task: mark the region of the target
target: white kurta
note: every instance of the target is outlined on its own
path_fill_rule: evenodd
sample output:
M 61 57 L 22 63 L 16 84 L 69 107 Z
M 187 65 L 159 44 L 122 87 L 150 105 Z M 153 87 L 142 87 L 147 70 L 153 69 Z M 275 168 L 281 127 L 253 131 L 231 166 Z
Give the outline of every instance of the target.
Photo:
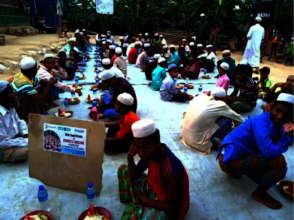
M 219 129 L 218 125 L 216 124 L 216 120 L 220 117 L 225 117 L 233 119 L 235 126 L 239 126 L 243 121 L 242 117 L 229 108 L 225 102 L 213 100 L 210 96 L 206 96 L 205 94 L 201 94 L 192 101 L 191 100 L 190 105 L 187 110 L 182 124 L 182 135 L 181 140 L 183 144 L 187 147 L 192 149 L 199 153 L 204 154 L 210 154 L 210 149 L 212 145 L 210 139 L 213 134 Z
M 258 24 L 256 24 L 250 28 L 248 33 L 247 36 L 248 40 L 247 45 L 244 52 L 242 61 L 248 63 L 250 66 L 255 67 L 259 67 L 260 63 L 260 46 L 261 42 L 264 37 L 265 32 L 263 27 Z

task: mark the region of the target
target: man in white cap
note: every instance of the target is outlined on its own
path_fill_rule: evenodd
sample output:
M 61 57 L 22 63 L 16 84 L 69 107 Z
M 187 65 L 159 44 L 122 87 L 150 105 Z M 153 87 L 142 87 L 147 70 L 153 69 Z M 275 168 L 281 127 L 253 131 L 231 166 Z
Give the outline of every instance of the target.
M 149 35 L 146 31 L 145 36 L 145 42 L 143 43 L 150 43 L 150 40 Z
M 134 143 L 129 149 L 127 157 L 128 165 L 121 165 L 117 171 L 119 184 L 119 192 L 125 192 L 120 194 L 120 202 L 131 202 L 124 212 L 122 219 L 151 219 L 151 215 L 153 219 L 183 219 L 189 210 L 190 204 L 189 177 L 185 168 L 181 162 L 164 143 L 161 143 L 159 130 L 157 129 L 153 120 L 149 119 L 143 119 L 136 122 L 132 125 L 132 130 L 134 138 Z M 137 153 L 141 160 L 136 165 L 134 157 Z M 147 208 L 142 213 L 136 210 L 141 210 L 142 206 Z M 148 175 L 143 174 L 148 168 Z M 148 196 L 146 192 L 148 188 Z
M 115 52 L 115 50 L 116 46 L 114 45 L 110 45 L 109 48 L 109 57 L 108 57 L 111 61 L 112 65 L 113 64 L 115 59 L 117 58 Z
M 255 25 L 251 26 L 247 35 L 248 42 L 243 55 L 243 61 L 249 64 L 252 68 L 256 68 L 256 70 L 255 70 L 258 74 L 260 62 L 260 47 L 262 39 L 264 39 L 265 33 L 264 29 L 260 24 L 262 19 L 260 18 L 262 17 L 256 17 L 255 20 Z
M 217 80 L 216 86 L 219 87 L 223 87 L 226 92 L 227 95 L 230 84 L 230 80 L 228 76 L 227 75 L 228 71 L 230 67 L 228 63 L 221 61 L 217 61 L 220 62 L 220 65 L 218 69 L 219 75 L 218 82 Z
M 136 62 L 138 55 L 138 49 L 141 48 L 141 44 L 138 40 L 137 42 L 136 40 L 135 45 L 129 52 L 128 57 L 128 62 L 131 64 L 136 64 Z
M 127 65 L 126 60 L 122 57 L 123 53 L 122 48 L 118 47 L 115 48 L 115 53 L 117 58 L 114 61 L 113 66 L 118 68 L 123 74 L 126 79 L 127 79 Z
M 207 45 L 206 48 L 207 54 L 207 58 L 206 62 L 204 62 L 200 59 L 198 59 L 202 64 L 205 69 L 206 67 L 207 73 L 213 73 L 211 74 L 218 73 L 217 66 L 217 61 L 218 61 L 216 56 L 215 55 L 212 51 L 212 45 Z
M 124 73 L 123 75 L 122 71 L 112 64 L 110 59 L 108 58 L 104 58 L 101 63 L 103 68 L 104 68 L 105 72 L 107 70 L 109 70 L 114 73 L 117 78 L 121 78 L 120 77 L 124 78 Z
M 151 42 L 152 52 L 152 54 L 160 53 L 162 48 L 161 41 L 160 37 L 159 39 L 159 35 L 157 32 L 154 36 L 154 37 Z
M 161 40 L 161 45 L 162 45 L 166 46 L 167 44 L 167 43 L 162 34 L 160 35 L 159 36 Z
M 88 34 L 87 36 L 86 29 L 82 29 L 83 36 L 85 37 L 86 45 L 89 45 L 90 43 L 90 37 Z
M 21 73 L 15 77 L 11 85 L 18 100 L 19 104 L 18 113 L 19 117 L 27 122 L 29 113 L 43 114 L 53 107 L 57 107 L 53 104 L 51 92 L 51 87 L 57 83 L 57 80 L 52 77 L 48 80 L 42 80 L 36 77 L 37 71 L 37 63 L 32 57 L 26 57 L 21 60 L 20 65 L 21 69 Z M 38 89 L 36 88 L 38 85 L 42 85 Z
M 148 67 L 149 61 L 148 57 L 152 56 L 151 55 L 151 47 L 149 43 L 145 43 L 144 46 L 144 50 L 139 56 L 137 60 L 138 64 L 138 67 L 142 70 L 140 71 L 145 72 L 146 70 L 147 65 Z
M 196 56 L 197 57 L 197 61 L 201 69 L 202 68 L 204 67 L 203 64 L 204 63 L 207 61 L 207 55 L 205 51 L 203 49 L 203 45 L 201 44 L 197 44 L 196 49 L 195 57 Z
M 145 74 L 147 80 L 152 80 L 152 73 L 158 65 L 156 64 L 158 64 L 158 60 L 161 58 L 160 54 L 155 54 L 153 58 L 153 62 L 151 62 L 147 65 L 146 69 Z
M 76 48 L 77 41 L 76 43 L 76 39 L 74 36 L 72 39 L 71 37 L 68 41 L 68 45 L 67 43 L 62 49 L 66 52 L 69 53 L 75 46 Z M 79 49 L 78 54 L 83 57 L 86 55 L 81 51 Z
M 0 81 L 0 122 L 1 120 L 0 127 L 0 162 L 14 162 L 28 159 L 28 129 L 27 125 L 25 121 L 20 119 L 16 111 L 18 104 L 16 100 L 15 95 L 12 88 L 8 83 L 4 81 Z
M 142 38 L 142 34 L 140 32 L 139 35 L 137 39 L 137 41 L 140 41 L 142 45 L 143 46 L 145 42 L 145 40 L 146 39 Z
M 103 41 L 102 44 L 102 51 L 101 51 L 103 59 L 104 58 L 109 58 L 109 44 L 106 43 L 106 41 Z
M 194 33 L 196 36 L 196 44 L 202 44 L 204 45 L 206 40 L 208 40 L 208 23 L 205 19 L 205 15 L 203 12 L 200 16 L 200 21 L 198 21 L 195 25 L 193 29 L 195 30 Z
M 243 121 L 242 117 L 238 114 L 233 111 L 225 102 L 220 100 L 227 95 L 224 89 L 220 87 L 216 87 L 211 90 L 211 97 L 204 94 L 201 94 L 194 99 L 194 100 L 190 102 L 190 105 L 184 114 L 185 114 L 181 129 L 182 133 L 181 141 L 185 146 L 194 150 L 202 154 L 210 154 L 211 149 L 217 149 L 217 146 L 212 144 L 211 140 L 215 138 L 223 139 L 227 135 L 231 132 L 232 128 L 232 124 L 234 121 L 235 126 L 239 126 Z
M 195 43 L 194 42 L 190 42 L 189 45 L 190 46 L 187 46 L 189 50 L 188 51 L 188 57 L 191 57 L 192 54 L 196 52 Z M 187 49 L 186 50 L 187 52 Z M 197 59 L 197 56 L 196 57 Z
M 293 112 L 294 96 L 290 94 L 281 93 L 269 113 L 265 112 L 258 116 L 253 117 L 247 120 L 225 137 L 220 147 L 217 157 L 219 161 L 219 165 L 222 171 L 232 176 L 239 177 L 244 174 L 259 186 L 250 194 L 252 199 L 272 209 L 278 209 L 282 208 L 283 204 L 270 196 L 267 192 L 270 187 L 275 186 L 280 180 L 284 179 L 287 171 L 287 163 L 283 155 L 293 143 L 293 131 L 285 134 L 283 124 L 289 122 L 293 122 Z
M 152 75 L 151 89 L 155 91 L 159 91 L 161 87 L 163 81 L 167 76 L 166 70 L 167 64 L 166 59 L 162 57 L 160 58 L 159 58 L 157 67 L 153 70 Z
M 104 150 L 107 155 L 113 155 L 124 152 L 128 152 L 129 148 L 133 143 L 134 139 L 132 134 L 131 127 L 135 122 L 141 120 L 135 113 L 131 111 L 131 106 L 133 105 L 134 99 L 130 94 L 126 93 L 121 93 L 117 98 L 116 102 L 114 106 L 116 112 L 120 113 L 122 117 L 120 120 L 114 123 L 105 123 L 105 127 L 108 128 L 107 135 L 105 139 L 105 146 Z
M 171 54 L 172 54 L 172 59 L 169 61 L 166 62 L 169 64 L 173 64 L 177 65 L 180 60 L 180 58 L 177 51 L 175 51 L 175 45 L 170 45 L 169 49 Z
M 223 53 L 223 58 L 221 60 L 229 65 L 229 69 L 227 71 L 227 73 L 226 73 L 229 78 L 232 82 L 235 80 L 234 74 L 236 67 L 236 63 L 235 59 L 231 57 L 231 55 L 230 50 L 224 50 Z
M 123 93 L 127 93 L 131 95 L 134 99 L 134 101 L 131 107 L 130 106 L 130 110 L 136 113 L 137 107 L 137 98 L 133 87 L 132 86 L 125 78 L 121 77 L 116 77 L 113 71 L 109 70 L 108 71 L 104 71 L 101 75 L 102 83 L 106 84 L 107 88 L 111 88 L 112 92 L 112 96 L 109 102 L 104 105 L 98 106 L 97 110 L 100 112 L 104 112 L 104 115 L 109 118 L 118 118 L 118 114 L 115 110 L 114 107 L 116 100 L 119 95 Z
M 111 40 L 111 44 L 114 44 L 115 43 L 115 39 L 112 35 L 111 37 L 111 32 L 110 31 L 106 33 L 108 34 L 106 35 L 107 39 Z
M 172 56 L 173 56 L 169 51 L 169 50 L 168 46 L 164 45 L 166 46 L 163 46 L 163 53 L 160 55 L 166 59 L 166 61 L 171 61 L 172 60 Z

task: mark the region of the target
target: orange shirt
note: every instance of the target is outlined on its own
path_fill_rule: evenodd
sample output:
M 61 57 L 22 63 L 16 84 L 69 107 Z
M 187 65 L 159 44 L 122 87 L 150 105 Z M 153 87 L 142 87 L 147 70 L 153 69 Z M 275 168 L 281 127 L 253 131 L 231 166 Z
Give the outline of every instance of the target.
M 131 49 L 128 55 L 128 62 L 131 64 L 136 64 L 136 61 L 138 56 L 138 52 L 136 47 L 135 47 Z
M 118 132 L 116 136 L 117 139 L 121 140 L 125 139 L 124 138 L 131 129 L 132 124 L 141 119 L 134 113 L 135 112 L 130 111 L 122 117 L 118 122 L 118 123 L 120 127 Z
M 115 53 L 111 59 L 111 60 L 112 65 L 117 57 L 116 54 Z

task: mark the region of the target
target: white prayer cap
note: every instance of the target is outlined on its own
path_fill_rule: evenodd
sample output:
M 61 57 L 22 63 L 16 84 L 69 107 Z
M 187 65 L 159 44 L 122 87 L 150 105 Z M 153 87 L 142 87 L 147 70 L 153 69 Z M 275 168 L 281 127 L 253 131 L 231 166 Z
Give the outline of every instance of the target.
M 44 59 L 50 58 L 54 58 L 54 55 L 52 54 L 45 54 L 44 57 Z
M 106 42 L 112 44 L 112 42 L 109 38 Z
M 185 47 L 185 51 L 187 52 L 191 50 L 190 49 L 189 47 Z
M 70 42 L 71 41 L 76 41 L 76 38 L 74 37 L 72 39 L 71 37 L 68 41 Z
M 162 35 L 159 36 L 160 38 L 164 36 Z
M 182 41 L 186 41 L 186 39 L 182 39 Z
M 119 39 L 122 40 L 124 39 L 122 35 Z
M 211 45 L 207 45 L 206 48 L 211 48 L 213 46 Z
M 111 36 L 111 33 L 108 33 L 105 35 L 110 36 Z
M 106 41 L 103 41 L 102 44 L 106 44 Z
M 262 20 L 262 18 L 258 16 L 259 17 L 257 17 L 254 19 L 258 22 L 261 22 Z
M 114 50 L 116 47 L 115 45 L 110 45 L 109 48 L 110 49 Z
M 117 54 L 121 54 L 122 53 L 122 49 L 120 47 L 116 47 L 115 50 L 116 55 Z
M 86 29 L 82 29 L 83 32 L 87 30 Z
M 78 54 L 79 50 L 77 47 L 76 47 L 73 47 L 73 51 L 74 49 Z
M 168 46 L 166 45 L 162 47 L 164 48 L 162 49 L 168 49 Z
M 79 29 L 78 29 L 74 32 L 76 33 L 80 33 Z
M 166 61 L 166 59 L 162 57 L 160 57 L 158 61 L 158 63 L 161 63 Z
M 204 17 L 205 15 L 203 12 L 200 16 L 200 17 Z
M 213 98 L 218 97 L 224 97 L 226 96 L 226 92 L 224 88 L 222 87 L 215 87 L 211 90 L 211 94 Z
M 105 35 L 101 35 L 101 38 L 105 37 L 103 38 L 107 37 Z
M 230 54 L 230 50 L 225 50 L 224 49 L 223 54 Z
M 104 65 L 108 65 L 111 64 L 111 60 L 108 58 L 104 58 L 102 61 L 103 66 Z
M 175 45 L 170 45 L 169 49 L 170 48 L 175 48 Z
M 149 136 L 156 132 L 156 127 L 154 121 L 151 119 L 143 119 L 136 122 L 132 125 L 132 129 L 133 135 L 135 138 L 141 138 Z
M 109 70 L 105 70 L 107 71 L 103 71 L 100 75 L 102 81 L 104 81 L 113 77 L 114 76 L 116 75 L 111 71 Z
M 189 45 L 191 46 L 195 46 L 194 42 L 190 42 Z
M 136 47 L 137 45 L 141 45 L 141 42 L 137 41 L 135 43 Z M 150 45 L 149 44 L 149 46 L 150 46 Z
M 220 65 L 221 68 L 225 70 L 228 70 L 229 68 L 229 64 L 228 64 L 224 62 L 223 61 Z
M 123 46 L 124 47 L 126 48 L 130 45 L 128 43 L 124 43 Z
M 8 83 L 4 81 L 0 81 L 0 93 L 4 91 L 7 87 L 8 85 Z
M 203 45 L 201 44 L 197 44 L 197 47 L 203 47 Z
M 123 93 L 119 95 L 117 99 L 118 101 L 125 105 L 129 105 L 127 106 L 133 105 L 134 99 L 130 94 L 126 93 Z
M 139 36 L 142 36 L 141 32 L 140 34 L 139 32 Z
M 32 58 L 30 57 L 26 57 L 22 59 L 20 63 L 21 69 L 29 69 L 35 66 L 36 65 L 36 61 Z
M 277 99 L 277 101 L 281 101 L 286 102 L 293 104 L 294 104 L 294 96 L 290 94 L 282 93 L 280 93 Z
M 150 47 L 150 44 L 149 43 L 145 43 L 144 46 L 144 48 Z
M 80 32 L 80 35 L 84 35 L 83 32 Z
M 159 59 L 161 57 L 160 54 L 154 54 L 154 59 Z
M 158 33 L 155 33 L 154 36 L 158 36 Z
M 111 31 L 107 31 L 107 33 L 111 33 Z
M 145 36 L 149 36 L 149 34 L 147 33 L 145 33 Z

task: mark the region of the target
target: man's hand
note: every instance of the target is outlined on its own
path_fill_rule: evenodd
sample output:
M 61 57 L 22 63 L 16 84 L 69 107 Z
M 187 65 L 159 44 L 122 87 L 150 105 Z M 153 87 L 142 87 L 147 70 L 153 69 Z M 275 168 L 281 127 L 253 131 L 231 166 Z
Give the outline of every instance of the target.
M 280 83 L 282 82 L 278 83 L 277 82 L 274 86 L 277 88 L 280 87 L 284 86 L 282 85 L 286 83 Z
M 81 90 L 77 89 L 74 91 L 80 96 L 82 96 L 82 94 Z
M 50 78 L 48 82 L 48 84 L 53 85 L 57 83 L 58 81 L 54 78 Z
M 288 135 L 289 135 L 293 142 L 294 136 L 294 129 L 292 130 L 291 130 L 287 132 L 284 132 Z
M 145 191 L 142 196 L 140 198 L 140 203 L 144 206 L 148 206 L 148 202 L 151 200 L 148 198 L 148 195 Z
M 286 91 L 289 87 L 290 84 L 284 83 L 283 83 L 281 87 L 282 92 L 283 91 Z
M 134 144 L 132 144 L 129 149 L 128 152 L 128 156 L 134 157 L 137 153 L 137 152 L 136 148 Z
M 22 138 L 28 138 L 28 134 L 26 134 L 22 136 L 24 137 Z

